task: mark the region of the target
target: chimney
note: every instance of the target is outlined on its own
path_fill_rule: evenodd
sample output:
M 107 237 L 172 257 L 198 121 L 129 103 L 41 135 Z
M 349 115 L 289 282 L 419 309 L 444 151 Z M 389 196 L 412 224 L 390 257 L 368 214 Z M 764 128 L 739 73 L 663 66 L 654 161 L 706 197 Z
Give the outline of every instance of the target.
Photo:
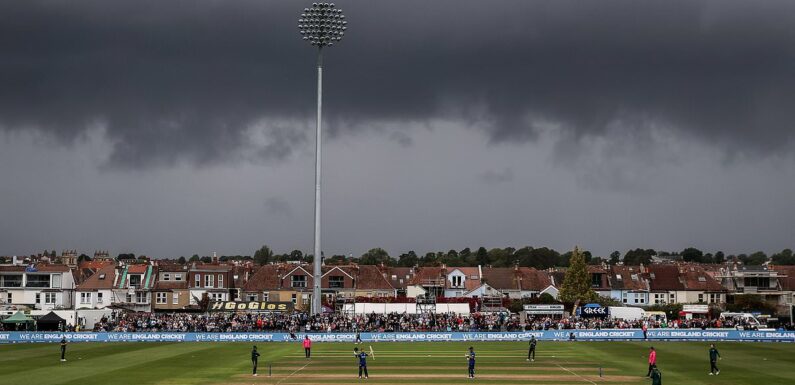
M 213 252 L 212 262 L 215 264 L 218 264 L 219 261 L 218 260 L 217 253 L 215 252 Z

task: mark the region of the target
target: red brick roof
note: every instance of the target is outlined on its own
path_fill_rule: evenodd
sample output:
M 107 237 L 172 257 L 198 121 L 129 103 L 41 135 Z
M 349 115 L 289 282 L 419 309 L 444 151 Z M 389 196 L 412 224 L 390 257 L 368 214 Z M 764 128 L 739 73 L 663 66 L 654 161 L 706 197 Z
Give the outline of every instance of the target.
M 483 278 L 486 284 L 497 290 L 519 290 L 517 273 L 514 268 L 499 268 L 486 267 L 482 268 Z
M 648 267 L 650 279 L 650 289 L 653 291 L 678 291 L 685 290 L 685 285 L 679 280 L 679 268 L 675 265 L 651 265 Z
M 269 290 L 279 289 L 280 275 L 287 272 L 280 267 L 284 265 L 264 265 L 257 270 L 249 279 L 244 287 L 244 291 L 249 292 L 257 292 Z M 295 267 L 292 264 L 290 270 Z
M 384 273 L 380 270 L 378 266 L 370 265 L 359 265 L 358 275 L 353 277 L 357 278 L 356 287 L 357 289 L 370 290 L 394 290 L 394 288 L 384 276 Z
M 127 272 L 130 274 L 145 274 L 149 265 L 147 264 L 135 264 L 133 265 L 129 265 L 127 268 Z
M 521 290 L 542 291 L 551 285 L 551 279 L 547 273 L 530 267 L 520 267 L 518 273 L 520 278 Z
M 713 292 L 722 291 L 727 291 L 718 281 L 705 271 L 702 267 L 691 265 L 689 266 L 684 266 L 680 267 L 680 276 L 684 283 L 686 290 L 707 291 Z
M 392 286 L 395 288 L 399 288 L 404 289 L 409 285 L 412 280 L 413 274 L 413 268 L 409 267 L 392 267 L 388 269 L 388 276 L 387 278 Z M 393 275 L 396 279 L 391 279 Z
M 649 290 L 649 284 L 641 270 L 641 266 L 620 266 L 616 265 L 611 267 L 611 270 L 609 276 L 610 288 L 617 290 L 645 291 Z M 621 277 L 620 281 L 618 278 L 619 274 Z
M 420 267 L 416 269 L 414 279 L 412 280 L 412 284 L 417 285 L 426 285 L 431 284 L 432 281 L 438 284 L 444 285 L 445 273 L 446 269 L 439 266 L 433 266 L 431 267 Z
M 771 268 L 780 273 L 779 279 L 783 291 L 795 291 L 795 266 L 775 265 Z M 781 275 L 786 275 L 786 277 L 782 277 Z
M 82 283 L 77 286 L 76 290 L 81 291 L 85 291 L 101 289 L 111 289 L 113 286 L 116 274 L 116 270 L 115 266 L 111 264 L 103 267 L 88 278 Z M 99 278 L 104 275 L 103 279 Z

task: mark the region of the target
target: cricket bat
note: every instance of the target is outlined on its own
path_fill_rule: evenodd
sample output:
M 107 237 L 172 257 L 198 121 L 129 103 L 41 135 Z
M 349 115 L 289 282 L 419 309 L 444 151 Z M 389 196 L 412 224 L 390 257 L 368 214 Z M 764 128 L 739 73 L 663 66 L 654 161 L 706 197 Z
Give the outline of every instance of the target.
M 369 346 L 370 352 L 370 354 L 373 358 L 374 361 L 376 358 L 374 354 L 374 352 L 372 346 Z

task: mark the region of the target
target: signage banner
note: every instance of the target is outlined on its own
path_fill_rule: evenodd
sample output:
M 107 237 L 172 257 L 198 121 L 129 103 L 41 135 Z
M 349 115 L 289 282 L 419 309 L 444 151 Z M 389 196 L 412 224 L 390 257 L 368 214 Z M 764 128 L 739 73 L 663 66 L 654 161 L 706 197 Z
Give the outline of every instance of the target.
M 523 310 L 528 314 L 563 314 L 564 310 L 564 305 L 560 304 L 523 304 Z
M 604 307 L 587 307 L 583 306 L 583 307 L 578 308 L 578 316 L 585 318 L 605 318 L 609 315 L 608 308 Z
M 257 301 L 217 301 L 209 303 L 207 311 L 211 312 L 273 312 L 288 312 L 293 311 L 295 305 L 291 302 L 279 302 Z
M 689 305 L 683 305 L 683 307 L 682 311 L 686 313 L 700 313 L 707 314 L 709 309 L 707 305 L 693 305 L 687 304 Z
M 111 332 L 84 332 L 72 333 L 50 332 L 0 332 L 0 343 L 58 343 L 63 336 L 70 342 L 291 342 L 300 343 L 305 336 L 316 342 L 355 342 L 356 333 L 296 333 L 296 339 L 292 339 L 289 333 L 242 332 L 228 333 L 141 332 L 137 333 Z M 639 329 L 609 329 L 599 330 L 583 329 L 573 330 L 558 330 L 503 332 L 412 332 L 386 333 L 360 333 L 363 342 L 413 342 L 456 341 L 460 342 L 477 341 L 526 341 L 533 337 L 539 340 L 570 340 L 573 334 L 575 340 L 623 341 L 632 340 L 643 340 L 643 332 Z M 697 341 L 752 341 L 775 342 L 795 342 L 795 331 L 741 331 L 730 329 L 648 329 L 648 340 Z

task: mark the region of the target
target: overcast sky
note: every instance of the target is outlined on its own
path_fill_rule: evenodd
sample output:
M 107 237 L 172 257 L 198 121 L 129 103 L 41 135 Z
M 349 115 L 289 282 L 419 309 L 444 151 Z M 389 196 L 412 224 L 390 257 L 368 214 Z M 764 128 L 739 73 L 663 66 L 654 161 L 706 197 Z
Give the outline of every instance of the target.
M 337 1 L 350 22 L 345 40 L 325 52 L 325 105 L 323 247 L 325 254 L 358 254 L 379 246 L 393 254 L 484 247 L 546 246 L 565 251 L 577 245 L 602 255 L 637 247 L 676 251 L 692 246 L 711 252 L 771 252 L 795 246 L 795 1 L 506 1 L 400 1 Z M 91 1 L 0 1 L 0 255 L 29 254 L 48 249 L 108 250 L 156 256 L 250 254 L 263 243 L 280 252 L 313 249 L 315 49 L 301 40 L 296 25 L 305 1 Z

